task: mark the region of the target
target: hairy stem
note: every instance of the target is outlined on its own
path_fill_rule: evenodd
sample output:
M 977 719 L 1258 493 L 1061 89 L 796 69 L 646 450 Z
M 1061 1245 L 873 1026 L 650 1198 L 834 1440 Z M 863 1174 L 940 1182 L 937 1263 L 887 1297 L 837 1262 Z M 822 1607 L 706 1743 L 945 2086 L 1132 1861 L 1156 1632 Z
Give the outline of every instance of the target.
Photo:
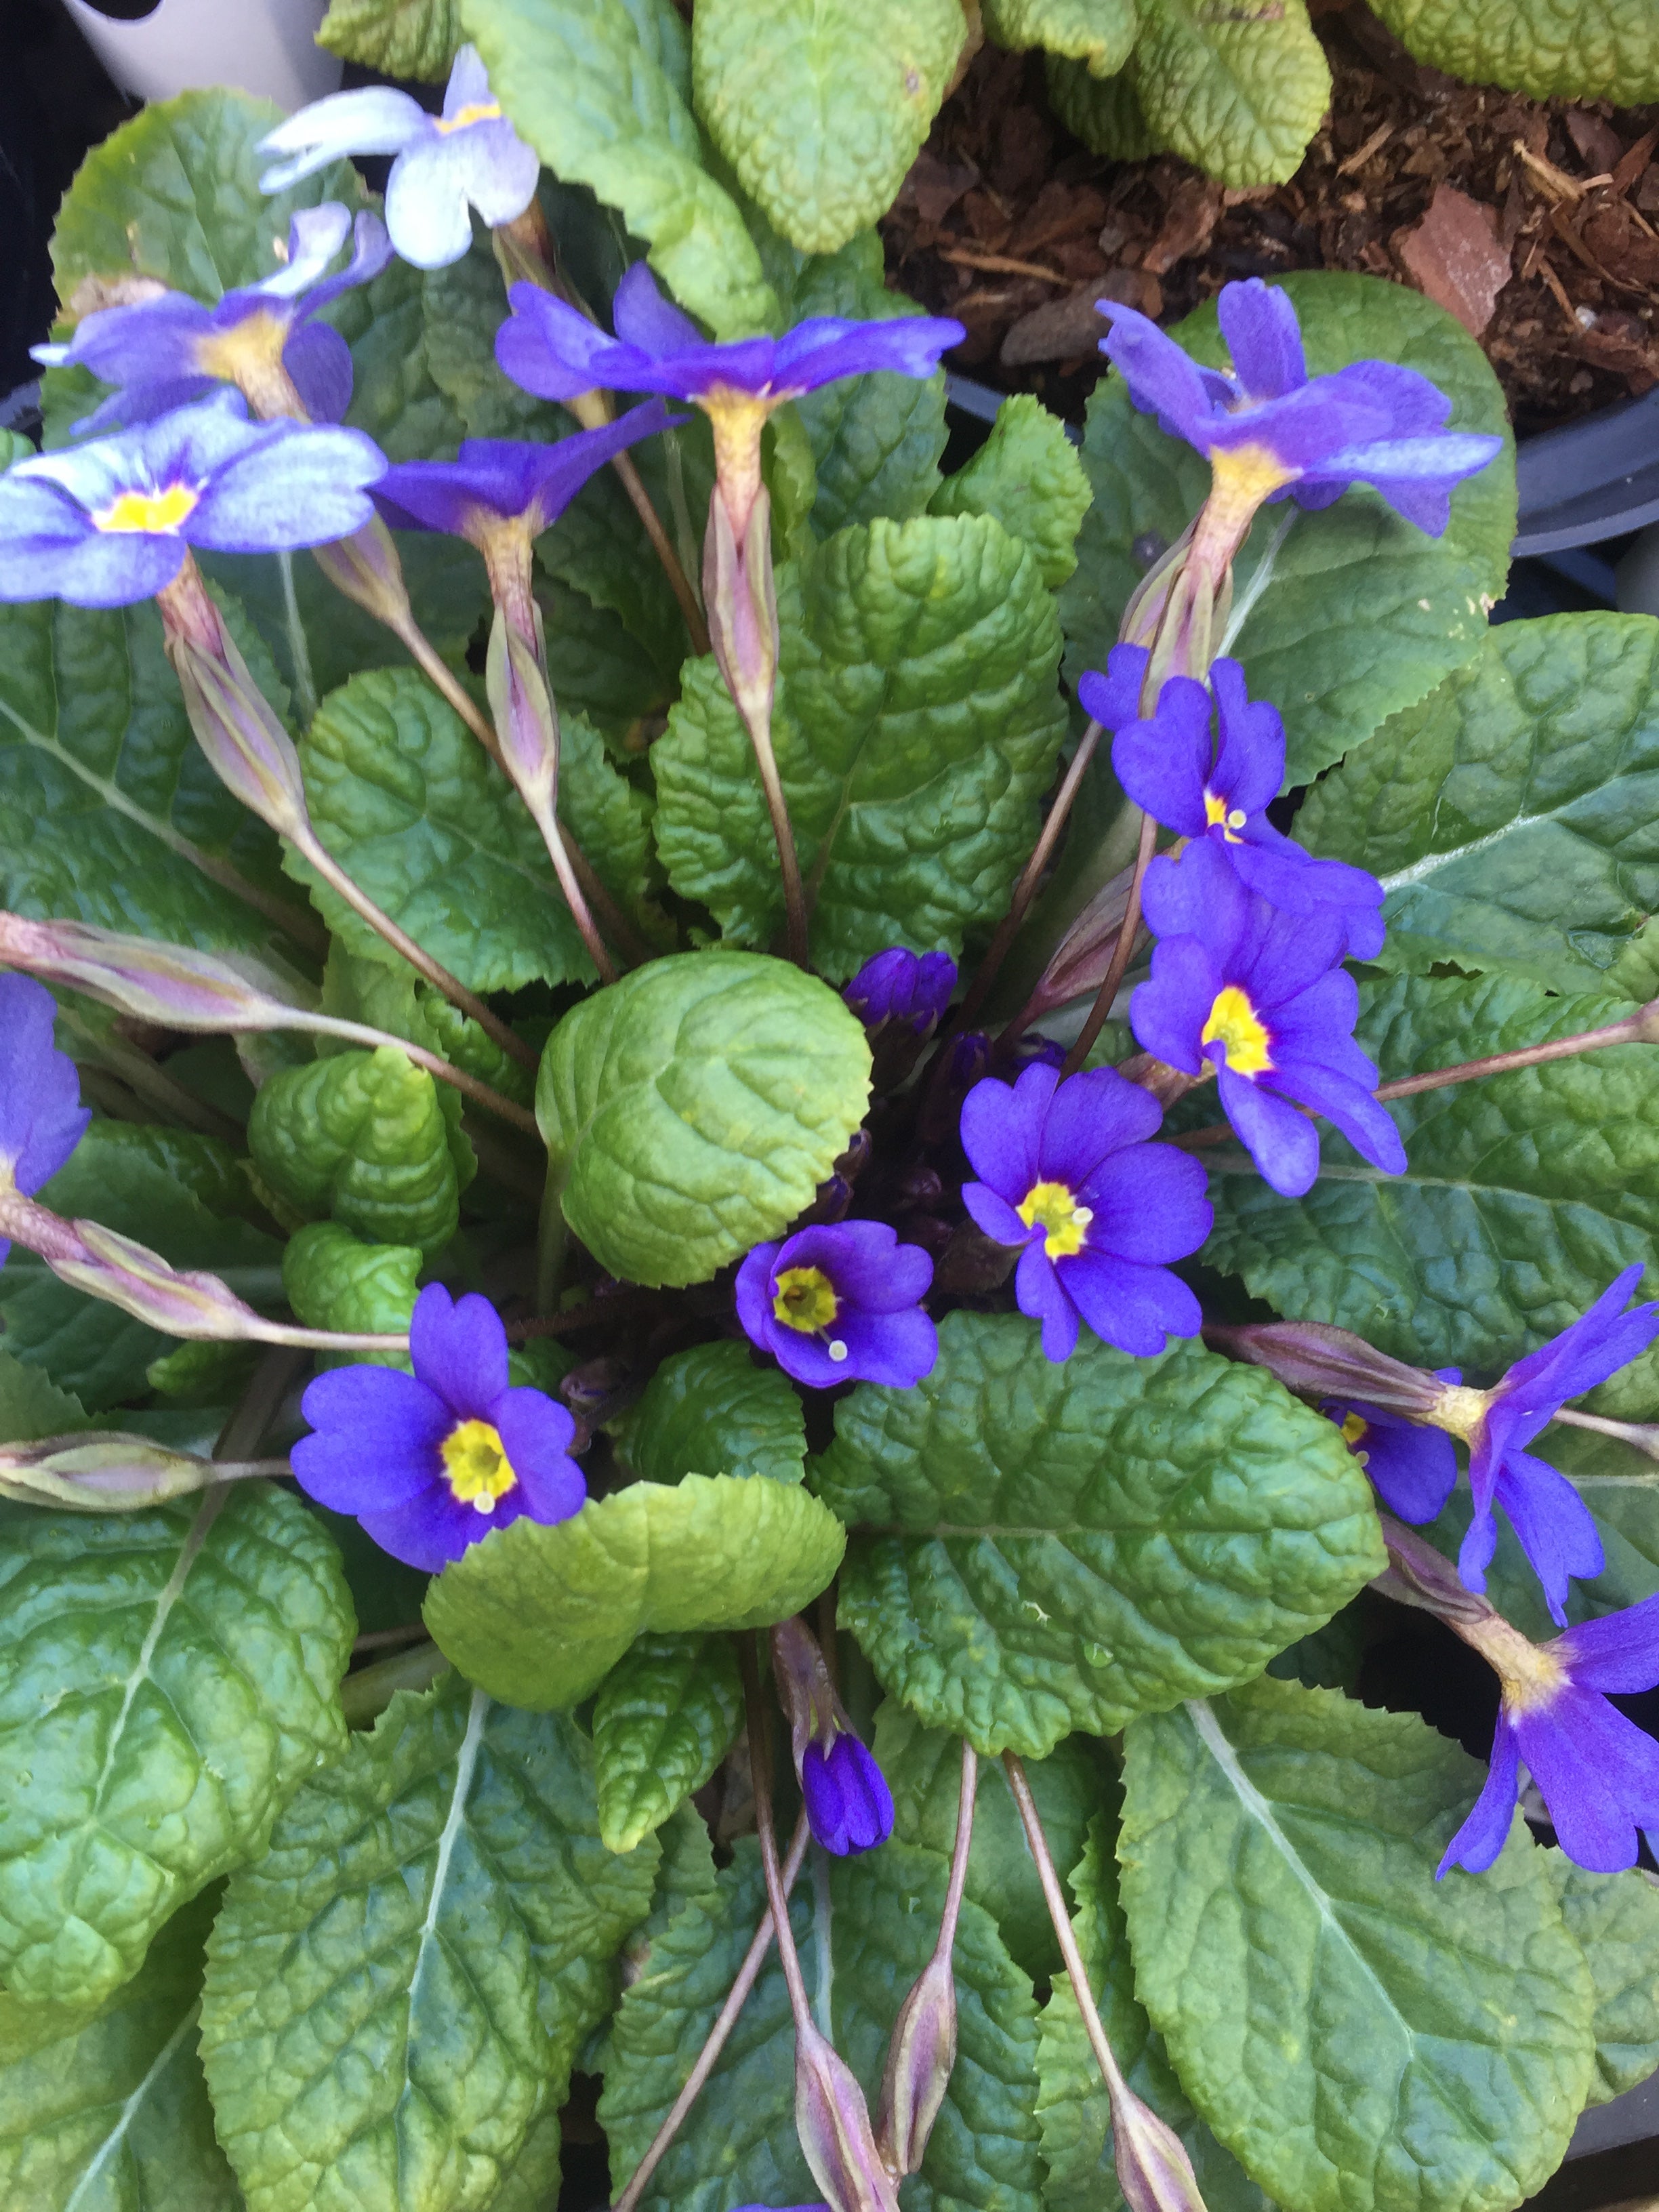
M 744 1692 L 757 1831 L 772 1922 L 797 2029 L 811 2024 L 811 2007 L 787 1912 L 787 1899 L 778 1860 L 771 1792 L 771 1732 L 755 1655 L 752 1635 L 741 1634 L 738 1637 L 739 1662 Z
M 1154 852 L 1158 824 L 1149 814 L 1142 817 L 1134 872 L 1130 884 L 1126 910 L 1109 965 L 1089 1014 L 1061 1068 L 1061 1079 L 1079 1071 L 1101 1032 L 1131 958 L 1139 927 L 1142 885 Z
M 687 573 L 629 453 L 614 455 L 611 464 L 636 512 L 659 560 L 686 625 L 693 653 L 700 657 L 710 651 L 709 634 L 702 608 Z
M 786 914 L 786 938 L 788 957 L 804 969 L 809 967 L 809 914 L 790 817 L 772 744 L 769 702 L 764 712 L 746 712 L 739 701 L 752 745 L 779 854 Z
M 1060 1886 L 1023 1765 L 1018 1756 L 1011 1751 L 1003 1753 L 1003 1761 L 1043 1891 L 1052 1923 L 1088 2038 L 1115 2111 L 1127 2092 L 1127 2084 L 1110 2047 L 1094 2000 Z

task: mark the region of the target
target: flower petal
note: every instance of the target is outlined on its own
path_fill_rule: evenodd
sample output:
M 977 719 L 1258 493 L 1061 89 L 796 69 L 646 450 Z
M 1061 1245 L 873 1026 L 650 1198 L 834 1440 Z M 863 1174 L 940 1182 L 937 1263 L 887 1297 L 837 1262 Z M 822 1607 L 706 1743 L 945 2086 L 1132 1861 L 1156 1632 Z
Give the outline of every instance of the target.
M 1514 1735 L 1507 1718 L 1500 1712 L 1496 1728 L 1487 1777 L 1472 1812 L 1450 1842 L 1436 1872 L 1438 1881 L 1455 1865 L 1474 1874 L 1484 1872 L 1495 1862 L 1511 1832 L 1517 1796 L 1519 1755 Z
M 446 1402 L 459 1419 L 489 1419 L 490 1408 L 509 1387 L 507 1351 L 504 1325 L 489 1299 L 471 1292 L 453 1302 L 443 1285 L 433 1283 L 422 1291 L 416 1302 L 410 1322 L 410 1355 L 417 1376 Z
M 1267 1182 L 1284 1197 L 1299 1197 L 1310 1188 L 1317 1176 L 1320 1157 L 1319 1139 L 1311 1121 L 1285 1099 L 1236 1074 L 1223 1063 L 1218 1071 L 1218 1089 L 1224 1112 Z
M 1054 1267 L 1041 1243 L 1031 1243 L 1023 1250 L 1015 1274 L 1016 1299 L 1021 1312 L 1042 1322 L 1042 1344 L 1045 1357 L 1054 1364 L 1065 1362 L 1075 1348 L 1079 1332 L 1079 1312 L 1062 1287 Z
M 1137 1357 L 1154 1357 L 1166 1350 L 1168 1337 L 1195 1337 L 1203 1323 L 1200 1306 L 1189 1287 L 1166 1267 L 1135 1264 L 1087 1250 L 1055 1264 L 1064 1290 L 1091 1330 L 1102 1340 Z

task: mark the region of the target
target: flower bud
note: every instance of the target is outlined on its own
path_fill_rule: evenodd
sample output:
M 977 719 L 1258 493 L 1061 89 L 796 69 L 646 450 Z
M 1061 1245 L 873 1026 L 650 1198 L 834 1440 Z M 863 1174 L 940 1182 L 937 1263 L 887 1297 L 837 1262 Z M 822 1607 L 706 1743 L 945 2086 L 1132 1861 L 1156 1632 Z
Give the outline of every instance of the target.
M 878 1765 L 854 1732 L 832 1684 L 817 1643 L 802 1621 L 792 1618 L 771 1630 L 771 1656 L 780 1699 L 790 1724 L 793 1757 L 811 1832 L 821 1846 L 837 1856 L 875 1848 L 890 1835 L 894 1823 L 894 1803 Z
M 167 1334 L 191 1340 L 269 1340 L 273 1328 L 235 1295 L 221 1279 L 203 1271 L 177 1271 L 159 1255 L 136 1242 L 88 1219 L 68 1224 L 82 1248 L 78 1254 L 61 1257 L 43 1254 L 60 1279 L 118 1306 Z
M 117 1432 L 88 1432 L 0 1445 L 0 1496 L 15 1502 L 92 1513 L 142 1510 L 202 1489 L 222 1477 L 223 1469 L 210 1460 L 163 1447 L 143 1437 Z
M 797 2022 L 796 2059 L 796 2126 L 803 2154 L 831 2212 L 898 2212 L 896 2187 L 878 2151 L 864 2095 L 849 2069 L 809 2019 Z
M 1189 2155 L 1176 2133 L 1125 2084 L 1114 2094 L 1112 2101 L 1114 2154 L 1118 2181 L 1129 2212 L 1206 2212 Z
M 301 1003 L 298 986 L 248 955 L 213 955 L 61 919 L 41 922 L 0 912 L 0 963 L 33 975 L 49 985 L 79 991 L 131 1014 L 178 1030 L 231 1030 L 290 1026 Z
M 298 753 L 274 711 L 260 693 L 238 648 L 225 629 L 191 556 L 187 556 L 178 574 L 155 598 L 163 619 L 165 649 L 177 675 L 192 731 L 216 775 L 237 799 L 281 834 L 293 837 L 309 825 Z
M 536 822 L 551 817 L 556 805 L 559 767 L 560 731 L 538 644 L 527 641 L 505 610 L 498 604 L 490 632 L 486 667 L 486 688 L 503 765 Z M 539 631 L 539 609 L 533 617 Z
M 385 522 L 378 516 L 351 536 L 313 548 L 313 556 L 330 583 L 381 624 L 400 635 L 413 623 L 412 609 L 397 547 Z
M 931 2131 L 943 2104 L 957 2055 L 957 2008 L 951 1959 L 937 1952 L 903 2002 L 890 2039 L 878 2106 L 875 2139 L 883 2160 L 895 2179 L 920 2171 Z
M 770 501 L 763 485 L 755 493 L 741 544 L 737 538 L 726 499 L 718 484 L 711 499 L 704 553 L 703 587 L 712 647 L 722 678 L 750 732 L 769 729 L 775 688 L 779 652 L 778 615 L 770 545 Z
M 1417 1421 L 1452 1427 L 1435 1410 L 1451 1396 L 1486 1400 L 1484 1393 L 1457 1390 L 1433 1374 L 1392 1358 L 1347 1331 L 1329 1325 L 1304 1322 L 1206 1328 L 1206 1342 L 1237 1358 L 1264 1365 L 1291 1389 L 1309 1397 L 1358 1400 Z

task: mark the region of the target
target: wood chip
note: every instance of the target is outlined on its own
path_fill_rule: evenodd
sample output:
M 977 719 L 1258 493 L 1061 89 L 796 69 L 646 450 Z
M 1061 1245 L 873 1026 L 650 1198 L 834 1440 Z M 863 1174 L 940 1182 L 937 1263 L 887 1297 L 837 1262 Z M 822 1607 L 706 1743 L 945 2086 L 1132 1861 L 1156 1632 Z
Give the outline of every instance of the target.
M 1190 255 L 1201 252 L 1209 246 L 1223 210 L 1223 188 L 1200 176 L 1184 178 L 1171 197 L 1159 234 L 1141 257 L 1140 267 L 1152 275 L 1162 276 Z
M 1437 186 L 1422 222 L 1396 237 L 1394 246 L 1402 265 L 1421 292 L 1455 315 L 1477 338 L 1491 322 L 1498 294 L 1513 273 L 1510 255 L 1497 240 L 1492 211 L 1444 182 Z
M 1625 154 L 1624 142 L 1608 122 L 1588 109 L 1571 106 L 1564 118 L 1567 131 L 1580 155 L 1593 170 L 1612 171 Z
M 1612 168 L 1612 188 L 1615 193 L 1623 196 L 1640 179 L 1651 161 L 1656 145 L 1659 143 L 1659 125 L 1656 125 L 1638 140 Z
M 1056 362 L 1091 351 L 1110 327 L 1094 305 L 1097 299 L 1105 296 L 1155 316 L 1161 306 L 1161 289 L 1155 279 L 1139 270 L 1112 270 L 1100 282 L 1080 288 L 1065 299 L 1047 303 L 1022 317 L 1008 331 L 999 356 L 1004 368 L 1016 368 L 1038 362 Z
M 1356 173 L 1393 136 L 1396 126 L 1393 121 L 1385 119 L 1355 151 L 1336 166 L 1335 174 L 1345 177 Z
M 1053 270 L 1015 258 L 962 246 L 939 249 L 943 258 L 949 262 L 988 272 L 1033 277 L 1051 285 L 1063 285 L 1068 280 Z

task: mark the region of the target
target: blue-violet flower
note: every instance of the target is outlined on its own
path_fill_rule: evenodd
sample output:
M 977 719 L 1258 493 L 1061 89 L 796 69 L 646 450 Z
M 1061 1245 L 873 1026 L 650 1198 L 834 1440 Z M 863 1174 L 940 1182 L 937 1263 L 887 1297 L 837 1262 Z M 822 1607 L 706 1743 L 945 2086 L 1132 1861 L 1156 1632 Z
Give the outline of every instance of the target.
M 1327 507 L 1352 483 L 1370 483 L 1403 517 L 1434 536 L 1446 529 L 1453 486 L 1486 466 L 1502 448 L 1501 438 L 1446 430 L 1452 404 L 1427 377 L 1402 366 L 1370 359 L 1310 379 L 1293 305 L 1284 290 L 1254 278 L 1223 286 L 1217 302 L 1221 329 L 1231 355 L 1233 374 L 1202 368 L 1145 315 L 1107 300 L 1096 303 L 1114 327 L 1100 346 L 1123 374 L 1136 408 L 1156 415 L 1166 433 L 1185 440 L 1211 460 L 1216 498 L 1243 514 L 1289 494 L 1305 509 Z
M 0 1188 L 12 1188 L 31 1198 L 69 1160 L 92 1117 L 81 1105 L 77 1071 L 72 1060 L 54 1045 L 57 1005 L 51 993 L 30 976 L 0 973 Z M 0 1237 L 0 1265 L 9 1251 L 9 1241 Z
M 1164 682 L 1153 714 L 1115 721 L 1125 698 L 1139 694 L 1150 654 L 1145 647 L 1121 644 L 1111 651 L 1107 675 L 1087 671 L 1078 683 L 1078 696 L 1090 714 L 1116 732 L 1112 748 L 1113 769 L 1128 797 L 1159 823 L 1188 840 L 1208 839 L 1248 887 L 1285 912 L 1304 915 L 1326 908 L 1338 913 L 1345 924 L 1348 957 L 1370 959 L 1383 944 L 1382 887 L 1375 877 L 1355 866 L 1313 857 L 1269 823 L 1264 810 L 1284 784 L 1286 741 L 1282 720 L 1270 702 L 1249 700 L 1243 666 L 1233 659 L 1217 659 L 1209 671 L 1209 688 L 1190 678 L 1175 675 Z M 1219 733 L 1212 740 L 1212 714 Z
M 932 1030 L 945 1012 L 957 981 L 957 967 L 947 953 L 938 951 L 919 956 L 903 948 L 892 948 L 868 959 L 842 990 L 842 998 L 869 1030 L 876 1030 L 889 1021 L 908 1023 L 919 1036 Z
M 1213 843 L 1205 838 L 1180 855 L 1156 860 L 1146 875 L 1143 911 L 1158 936 L 1149 981 L 1137 987 L 1131 1002 L 1132 1027 L 1142 1047 L 1171 1066 L 1195 1078 L 1215 1066 L 1223 1110 L 1267 1182 L 1284 1195 L 1298 1197 L 1310 1188 L 1319 1170 L 1319 1138 L 1300 1105 L 1327 1115 L 1364 1157 L 1384 1173 L 1401 1173 L 1407 1161 L 1393 1119 L 1372 1094 L 1378 1072 L 1352 1036 L 1358 1007 L 1357 985 L 1340 967 L 1346 923 L 1330 909 L 1287 915 L 1248 890 Z
M 568 1410 L 534 1388 L 510 1386 L 504 1326 L 489 1301 L 473 1293 L 453 1302 L 447 1291 L 434 1283 L 420 1292 L 411 1318 L 409 1346 L 415 1373 L 370 1364 L 343 1366 L 320 1375 L 307 1388 L 301 1407 L 313 1431 L 292 1449 L 292 1468 L 302 1490 L 325 1505 L 355 1516 L 380 1548 L 418 1569 L 436 1571 L 489 1532 L 525 1516 L 546 1524 L 568 1519 L 581 1507 L 586 1496 L 582 1472 L 568 1454 L 575 1424 Z
M 391 242 L 379 217 L 364 211 L 353 219 L 345 206 L 331 203 L 296 214 L 291 222 L 285 264 L 259 283 L 230 290 L 211 308 L 182 292 L 167 291 L 143 302 L 94 311 L 82 319 L 69 343 L 34 347 L 33 358 L 48 366 L 82 368 L 117 389 L 76 426 L 78 435 L 147 419 L 205 397 L 220 380 L 237 384 L 264 414 L 292 412 L 283 403 L 284 377 L 313 421 L 338 422 L 350 403 L 353 371 L 346 340 L 317 316 L 342 291 L 371 281 L 392 258 Z M 355 242 L 348 267 L 331 277 L 323 273 L 349 236 Z
M 1456 1481 L 1456 1454 L 1452 1437 L 1443 1430 L 1412 1422 L 1400 1413 L 1360 1401 L 1326 1400 L 1320 1410 L 1337 1425 L 1352 1454 L 1358 1459 L 1383 1505 L 1401 1520 L 1417 1526 L 1435 1519 L 1449 1500 Z M 1440 1381 L 1455 1384 L 1460 1381 L 1460 1370 L 1436 1370 Z
M 876 1848 L 890 1836 L 896 1817 L 892 1798 L 878 1762 L 856 1734 L 830 1679 L 820 1646 L 802 1621 L 791 1617 L 773 1626 L 769 1639 L 774 1675 L 783 1711 L 790 1726 L 793 1754 L 812 1834 L 823 1848 L 838 1856 Z
M 302 427 L 290 421 L 251 424 L 239 393 L 227 392 L 130 430 L 15 464 L 0 479 L 0 601 L 58 598 L 85 607 L 120 606 L 157 593 L 177 577 L 190 546 L 228 552 L 270 552 L 315 545 L 349 535 L 374 519 L 366 487 L 384 473 L 386 461 L 372 441 L 356 429 Z
M 431 270 L 460 259 L 471 245 L 471 207 L 490 226 L 510 223 L 528 207 L 538 186 L 539 158 L 505 119 L 477 50 L 466 44 L 456 54 L 440 117 L 430 116 L 411 96 L 383 85 L 334 94 L 295 112 L 260 141 L 260 151 L 283 157 L 260 176 L 261 190 L 276 192 L 336 161 L 360 155 L 393 155 L 385 196 L 385 222 L 397 253 L 416 266 Z
M 1165 1264 L 1198 1250 L 1213 1222 L 1204 1169 L 1193 1155 L 1148 1141 L 1161 1126 L 1162 1109 L 1150 1092 L 1109 1069 L 1086 1071 L 1061 1081 L 1051 1066 L 1028 1066 L 1012 1086 L 994 1078 L 979 1082 L 965 1100 L 960 1121 L 963 1146 L 980 1181 L 963 1185 L 963 1201 L 979 1228 L 1000 1243 L 1023 1247 L 1014 1281 L 1019 1310 L 1042 1322 L 1042 1349 L 1049 1361 L 1065 1361 L 1075 1347 L 1081 1320 L 1106 1341 L 1133 1355 L 1152 1356 L 1165 1349 L 1167 1337 L 1196 1334 L 1202 1319 L 1197 1299 Z
M 748 1337 L 799 1382 L 821 1389 L 858 1379 L 899 1388 L 911 1387 L 932 1369 L 937 1356 L 937 1331 L 920 1304 L 932 1285 L 933 1261 L 921 1247 L 900 1243 L 895 1231 L 885 1224 L 860 1220 L 808 1227 L 785 1240 L 754 1247 L 739 1268 L 735 1290 L 738 1316 Z

